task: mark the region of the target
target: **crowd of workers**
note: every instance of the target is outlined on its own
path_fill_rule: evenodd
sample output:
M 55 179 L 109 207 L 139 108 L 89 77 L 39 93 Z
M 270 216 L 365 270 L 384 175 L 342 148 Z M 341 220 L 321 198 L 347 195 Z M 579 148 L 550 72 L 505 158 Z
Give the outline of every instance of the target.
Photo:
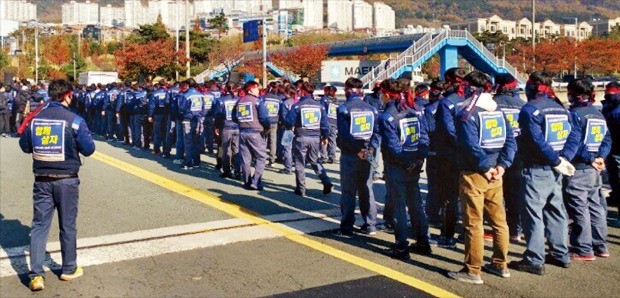
M 341 223 L 334 236 L 349 238 L 354 236 L 355 210 L 358 198 L 363 223 L 358 231 L 371 236 L 381 229 L 393 230 L 396 243 L 385 252 L 395 259 L 409 259 L 410 253 L 431 254 L 433 244 L 451 250 L 459 239 L 465 243 L 465 261 L 462 271 L 449 273 L 449 278 L 482 285 L 481 270 L 508 279 L 511 269 L 543 275 L 545 264 L 568 268 L 572 261 L 590 261 L 611 256 L 607 247 L 607 204 L 601 193 L 601 172 L 606 171 L 612 188 L 611 201 L 618 201 L 620 194 L 620 82 L 607 84 L 601 112 L 595 105 L 594 86 L 586 79 L 574 79 L 568 86 L 568 106 L 561 103 L 553 92 L 551 77 L 543 72 L 532 72 L 525 88 L 526 102 L 520 98 L 517 81 L 509 75 L 490 76 L 477 70 L 467 74 L 462 68 L 451 68 L 444 74 L 445 79 L 411 87 L 407 79 L 389 79 L 376 84 L 370 94 L 364 94 L 362 81 L 350 77 L 345 83 L 345 100 L 336 99 L 336 88 L 327 86 L 321 97 L 315 95 L 315 85 L 305 81 L 271 83 L 264 90 L 253 80 L 241 86 L 231 82 L 221 85 L 215 82 L 199 84 L 192 79 L 173 84 L 162 81 L 152 84 L 116 83 L 76 87 L 67 105 L 95 135 L 165 158 L 174 158 L 173 162 L 188 171 L 201 166 L 201 153 L 214 154 L 222 179 L 240 179 L 247 190 L 262 190 L 263 169 L 283 163 L 280 173 L 295 173 L 295 195 L 306 196 L 305 169 L 309 165 L 321 180 L 324 195 L 331 193 L 333 185 L 322 164 L 339 162 L 341 187 Z M 0 86 L 0 114 L 9 116 L 0 118 L 2 133 L 11 133 L 31 112 L 36 114 L 46 110 L 47 94 L 39 88 L 18 82 L 12 86 Z M 382 223 L 377 222 L 377 208 L 372 187 L 379 171 L 376 158 L 382 158 L 386 197 Z M 526 241 L 522 260 L 508 263 L 508 241 Z M 492 262 L 483 266 L 484 240 L 493 240 Z M 424 170 L 428 178 L 428 196 L 420 194 L 420 175 Z M 441 227 L 440 237 L 429 237 L 429 221 Z M 31 126 L 25 135 L 37 144 Z M 25 141 L 21 148 L 26 152 L 34 152 Z M 416 242 L 409 245 L 410 226 Z M 485 234 L 485 222 L 493 231 Z

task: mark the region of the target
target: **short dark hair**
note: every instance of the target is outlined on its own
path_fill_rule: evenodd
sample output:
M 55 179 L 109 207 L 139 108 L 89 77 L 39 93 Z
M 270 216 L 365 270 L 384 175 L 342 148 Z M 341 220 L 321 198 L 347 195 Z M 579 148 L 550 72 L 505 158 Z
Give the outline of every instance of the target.
M 260 85 L 255 81 L 248 81 L 248 83 L 247 81 L 243 87 L 243 90 L 248 91 L 254 87 Z
M 496 84 L 502 86 L 511 83 L 515 81 L 515 79 L 512 75 L 508 74 L 499 74 L 495 76 L 495 82 Z
M 543 85 L 550 86 L 552 85 L 552 76 L 543 71 L 535 71 L 530 74 L 529 79 L 531 81 L 535 83 L 538 83 Z
M 584 95 L 591 96 L 594 91 L 594 87 L 592 83 L 588 80 L 583 78 L 575 78 L 577 79 L 572 79 L 569 83 L 567 87 L 568 92 L 573 95 L 575 96 Z
M 349 89 L 354 88 L 360 89 L 363 87 L 363 83 L 360 79 L 352 77 L 349 77 L 345 82 L 345 88 Z
M 454 67 L 447 70 L 446 71 L 444 75 L 446 81 L 452 82 L 456 82 L 458 78 L 459 79 L 462 80 L 465 78 L 466 74 L 463 68 L 458 67 Z
M 191 88 L 196 88 L 197 84 L 197 82 L 192 78 L 190 78 L 184 81 L 184 83 L 188 85 Z
M 381 82 L 380 87 L 385 90 L 396 93 L 400 93 L 404 91 L 403 84 L 399 81 L 395 79 L 390 78 Z
M 475 70 L 465 76 L 465 80 L 470 83 L 470 85 L 480 88 L 485 86 L 489 81 L 489 76 L 481 71 Z
M 59 80 L 52 80 L 49 85 L 48 89 L 48 93 L 51 98 L 56 101 L 61 102 L 62 102 L 63 98 L 62 97 L 69 92 L 73 90 L 72 84 L 69 81 L 61 79 L 57 79 Z
M 231 96 L 235 92 L 238 86 L 237 85 L 237 84 L 231 81 L 230 81 L 225 84 L 225 89 Z
M 434 79 L 430 84 L 430 88 L 433 89 L 443 90 L 445 87 L 445 81 L 438 79 Z
M 605 89 L 610 88 L 620 88 L 620 82 L 618 81 L 613 81 L 609 83 L 605 86 L 607 88 Z
M 424 83 L 423 83 L 416 85 L 415 89 L 414 89 L 416 94 L 419 94 L 429 90 L 430 89 L 428 84 Z
M 303 90 L 309 94 L 313 94 L 315 90 L 315 86 L 312 83 L 304 81 L 301 86 L 301 90 Z

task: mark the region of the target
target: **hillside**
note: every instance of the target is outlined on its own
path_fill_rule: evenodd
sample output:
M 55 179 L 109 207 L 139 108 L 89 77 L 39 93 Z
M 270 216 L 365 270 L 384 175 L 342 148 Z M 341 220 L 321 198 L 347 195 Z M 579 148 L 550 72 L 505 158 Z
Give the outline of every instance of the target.
M 531 18 L 531 0 L 415 0 L 380 0 L 396 9 L 397 26 L 404 26 L 409 24 L 426 26 L 447 24 L 477 17 L 486 17 L 496 14 L 500 17 L 515 20 L 525 17 Z M 536 0 L 537 12 L 537 20 L 551 19 L 556 22 L 573 22 L 576 16 L 581 22 L 597 18 L 620 17 L 620 1 L 616 0 Z M 61 14 L 61 5 L 70 0 L 29 0 L 38 5 L 39 17 L 42 21 L 60 22 Z M 123 5 L 124 0 L 90 0 L 104 5 L 111 4 L 117 6 Z M 370 2 L 378 2 L 378 0 L 366 0 Z
M 397 26 L 404 26 L 408 24 L 421 25 L 441 25 L 479 17 L 488 17 L 494 14 L 506 19 L 517 20 L 523 17 L 531 19 L 532 9 L 532 0 L 512 0 L 508 1 L 486 0 L 404 0 L 380 0 L 393 7 L 396 12 Z M 555 22 L 567 23 L 574 22 L 575 16 L 580 21 L 586 21 L 596 18 L 620 17 L 620 1 L 616 0 L 536 0 L 536 20 L 550 19 Z M 378 2 L 379 0 L 374 0 L 370 2 Z

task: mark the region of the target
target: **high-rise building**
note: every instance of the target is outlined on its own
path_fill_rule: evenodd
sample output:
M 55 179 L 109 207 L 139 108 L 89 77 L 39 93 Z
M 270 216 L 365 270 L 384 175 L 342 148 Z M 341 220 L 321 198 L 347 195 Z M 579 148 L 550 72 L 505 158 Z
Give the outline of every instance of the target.
M 371 29 L 373 26 L 373 6 L 367 2 L 360 0 L 353 0 L 353 29 Z
M 70 25 L 83 24 L 95 24 L 99 23 L 99 5 L 96 3 L 92 3 L 88 0 L 86 2 L 80 3 L 75 1 L 71 1 L 62 5 L 62 23 Z
M 10 20 L 17 21 L 27 21 L 37 19 L 37 6 L 24 0 L 0 0 L 0 19 Z
M 353 29 L 353 11 L 352 2 L 348 0 L 327 0 L 327 27 L 344 31 L 349 31 Z
M 389 6 L 381 2 L 376 2 L 373 4 L 374 12 L 374 28 L 377 32 L 386 31 L 391 31 L 395 30 L 395 13 L 393 9 Z
M 124 24 L 125 20 L 125 9 L 122 7 L 113 7 L 109 4 L 106 6 L 100 8 L 100 23 L 105 26 L 117 26 L 121 24 Z
M 302 4 L 303 14 L 303 27 L 313 29 L 322 29 L 324 26 L 324 22 L 323 18 L 324 14 L 324 4 L 323 0 L 304 0 Z
M 288 9 L 299 9 L 303 8 L 303 5 L 302 0 L 278 0 L 276 6 L 277 4 L 276 8 L 281 10 Z
M 140 0 L 125 0 L 124 4 L 125 16 L 125 27 L 137 27 L 140 25 L 146 24 L 148 9 L 142 5 Z
M 213 4 L 213 1 L 207 0 L 194 0 L 194 12 L 197 14 L 209 14 L 213 12 L 215 8 Z
M 272 0 L 233 0 L 233 10 L 240 11 L 253 14 L 263 13 L 267 13 L 268 11 L 272 10 Z

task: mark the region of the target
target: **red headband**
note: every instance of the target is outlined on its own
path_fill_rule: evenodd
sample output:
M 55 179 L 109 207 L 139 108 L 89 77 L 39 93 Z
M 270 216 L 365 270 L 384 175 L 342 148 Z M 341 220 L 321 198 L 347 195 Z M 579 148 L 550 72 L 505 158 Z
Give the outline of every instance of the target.
M 606 87 L 605 93 L 608 94 L 616 94 L 620 93 L 620 88 L 616 87 L 608 87 L 607 89 Z
M 430 90 L 425 90 L 419 93 L 416 93 L 416 96 L 421 97 L 428 95 L 430 92 Z
M 73 91 L 71 90 L 68 91 L 62 94 L 61 99 L 64 99 L 65 96 L 72 95 Z
M 384 88 L 381 88 L 381 92 L 385 94 L 389 97 L 393 99 L 394 98 L 400 98 L 401 96 L 402 95 L 398 92 L 395 92 L 388 90 Z
M 512 82 L 507 83 L 502 86 L 502 88 L 506 89 L 510 89 L 515 88 L 518 86 L 518 82 L 517 80 L 513 80 Z

